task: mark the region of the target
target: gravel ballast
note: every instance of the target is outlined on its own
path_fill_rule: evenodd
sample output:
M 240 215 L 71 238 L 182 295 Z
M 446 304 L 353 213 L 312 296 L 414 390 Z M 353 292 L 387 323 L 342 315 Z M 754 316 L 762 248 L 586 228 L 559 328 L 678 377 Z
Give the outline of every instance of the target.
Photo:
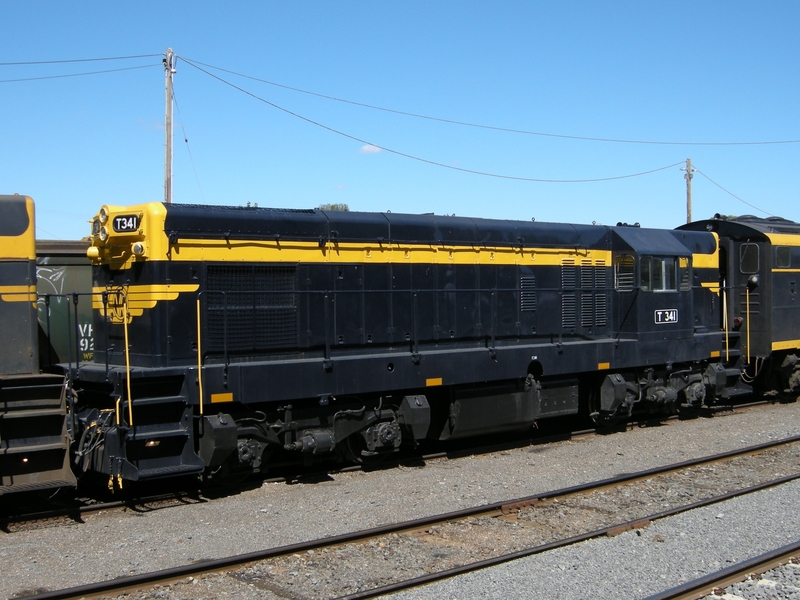
M 71 586 L 312 539 L 487 503 L 515 498 L 777 439 L 800 434 L 800 404 L 791 404 L 648 428 L 636 428 L 631 431 L 453 460 L 433 460 L 423 467 L 400 467 L 383 471 L 335 474 L 312 483 L 270 483 L 243 493 L 207 502 L 142 513 L 115 511 L 88 516 L 85 522 L 0 535 L 0 556 L 5 564 L 0 589 L 3 597 Z M 592 552 L 602 572 L 621 577 L 637 567 L 650 574 L 659 565 L 669 565 L 661 554 L 653 555 L 654 564 L 649 564 L 652 546 L 669 554 L 681 536 L 662 533 L 666 541 L 646 541 L 664 524 L 660 521 L 640 534 L 632 533 L 588 544 L 632 540 L 632 557 L 599 561 L 605 546 Z M 739 522 L 716 517 L 719 511 L 710 518 L 686 525 L 685 535 L 703 537 L 706 529 L 724 547 L 745 548 L 745 540 L 738 537 Z M 202 584 L 194 580 L 182 586 L 193 589 L 191 597 L 240 596 L 230 578 L 220 574 L 213 589 L 211 579 Z M 756 495 L 778 511 L 799 514 L 796 483 L 785 496 L 775 496 L 773 490 Z M 754 537 L 763 548 L 744 555 L 744 559 L 784 543 L 779 527 L 774 531 L 763 524 Z M 681 560 L 689 565 L 739 559 L 733 557 L 713 558 L 710 550 L 702 550 L 702 556 Z M 590 596 L 575 595 L 574 590 L 563 597 L 637 597 L 638 591 L 603 596 L 597 587 Z M 799 523 L 775 516 L 795 538 L 800 532 Z M 410 595 L 406 597 L 471 597 L 448 588 L 442 596 Z M 559 562 L 566 571 L 585 560 Z M 238 582 L 240 593 L 254 588 L 247 582 Z M 758 519 L 762 506 L 755 503 L 751 518 Z M 528 581 L 527 593 L 533 582 L 519 574 L 520 582 Z M 426 587 L 405 594 L 425 594 Z M 565 578 L 556 566 L 555 579 Z M 555 588 L 543 597 L 557 597 Z M 270 597 L 261 589 L 256 597 Z
M 613 538 L 597 538 L 574 546 L 519 560 L 391 596 L 395 600 L 425 600 L 459 598 L 601 599 L 642 598 L 730 566 L 795 541 L 800 537 L 800 513 L 797 509 L 800 496 L 800 482 L 792 483 L 658 521 L 644 529 L 629 532 Z

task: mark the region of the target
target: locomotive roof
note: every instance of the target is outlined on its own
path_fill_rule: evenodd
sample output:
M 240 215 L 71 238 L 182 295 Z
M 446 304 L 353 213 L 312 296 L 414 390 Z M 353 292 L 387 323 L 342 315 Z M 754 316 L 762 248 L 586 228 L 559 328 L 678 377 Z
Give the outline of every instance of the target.
M 630 249 L 641 255 L 690 256 L 692 253 L 690 249 L 667 230 L 642 229 L 638 227 L 618 226 L 613 228 L 615 241 L 614 245 L 615 249 Z
M 179 238 L 279 239 L 324 242 L 330 241 L 353 242 L 459 244 L 505 246 L 534 245 L 545 246 L 594 247 L 605 244 L 609 228 L 601 226 L 485 219 L 428 214 L 422 215 L 342 211 L 326 211 L 318 209 L 281 209 L 250 206 L 244 207 L 177 204 L 170 204 L 166 205 L 165 234 Z
M 752 215 L 745 215 L 737 217 L 727 217 L 717 214 L 711 219 L 693 222 L 676 228 L 679 230 L 712 231 L 724 236 L 743 239 L 766 240 L 769 234 L 781 234 L 800 235 L 800 224 L 781 217 L 758 218 Z

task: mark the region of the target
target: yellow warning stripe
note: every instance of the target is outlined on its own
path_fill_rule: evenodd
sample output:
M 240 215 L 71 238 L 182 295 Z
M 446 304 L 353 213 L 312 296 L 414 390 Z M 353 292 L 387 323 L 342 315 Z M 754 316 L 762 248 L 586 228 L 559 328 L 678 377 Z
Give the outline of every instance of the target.
M 772 342 L 772 350 L 774 351 L 783 350 L 796 349 L 800 348 L 800 340 L 788 340 L 784 341 Z
M 190 293 L 199 290 L 199 284 L 155 284 L 151 285 L 134 285 L 115 288 L 92 287 L 92 309 L 97 310 L 104 310 L 103 293 L 107 292 L 107 308 L 111 321 L 122 324 L 125 312 L 125 301 L 127 297 L 127 313 L 130 318 L 143 315 L 144 310 L 154 308 L 159 301 L 171 301 L 177 299 L 180 293 Z
M 0 298 L 6 302 L 37 302 L 36 285 L 17 285 L 15 286 L 0 286 Z

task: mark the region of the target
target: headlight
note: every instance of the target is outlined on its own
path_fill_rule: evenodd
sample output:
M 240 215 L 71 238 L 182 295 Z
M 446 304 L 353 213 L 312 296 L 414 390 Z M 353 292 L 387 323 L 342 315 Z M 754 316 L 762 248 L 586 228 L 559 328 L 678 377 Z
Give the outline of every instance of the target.
M 109 212 L 108 207 L 104 206 L 100 208 L 99 215 L 99 219 L 101 224 L 105 224 L 108 220 L 109 216 Z
M 100 239 L 102 242 L 106 242 L 108 238 L 108 233 L 106 227 L 102 227 L 99 233 Z
M 132 249 L 133 254 L 137 256 L 142 256 L 144 253 L 144 246 L 141 242 L 137 242 L 133 244 Z
M 98 219 L 95 219 L 92 223 L 92 230 L 91 232 L 93 236 L 98 234 L 100 230 L 100 223 Z

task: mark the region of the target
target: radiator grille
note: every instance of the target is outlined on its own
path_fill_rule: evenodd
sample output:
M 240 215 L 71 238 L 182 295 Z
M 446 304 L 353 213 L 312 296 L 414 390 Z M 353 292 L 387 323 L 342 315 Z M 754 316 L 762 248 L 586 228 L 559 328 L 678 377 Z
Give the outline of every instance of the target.
M 521 312 L 536 312 L 536 280 L 535 276 L 523 276 L 520 278 L 521 298 Z
M 593 303 L 594 295 L 592 291 L 594 284 L 594 271 L 591 260 L 587 259 L 581 261 L 580 272 L 580 286 L 582 290 L 580 297 L 580 323 L 582 327 L 591 328 L 593 324 L 594 302 Z
M 207 343 L 206 349 L 211 352 L 222 352 L 226 347 L 228 352 L 256 352 L 297 346 L 297 312 L 295 288 L 295 267 L 271 266 L 226 266 L 208 266 L 206 290 L 207 321 L 206 326 Z
M 562 296 L 562 328 L 567 329 L 574 329 L 576 325 L 576 301 L 574 293 L 564 293 Z
M 575 290 L 577 281 L 575 262 L 573 259 L 562 259 L 561 273 L 562 291 L 561 306 L 562 328 L 571 330 L 576 327 L 577 319 L 576 294 Z
M 595 326 L 602 327 L 607 325 L 606 277 L 606 262 L 603 260 L 597 260 L 595 270 L 595 280 L 594 285 L 597 290 L 595 297 Z

